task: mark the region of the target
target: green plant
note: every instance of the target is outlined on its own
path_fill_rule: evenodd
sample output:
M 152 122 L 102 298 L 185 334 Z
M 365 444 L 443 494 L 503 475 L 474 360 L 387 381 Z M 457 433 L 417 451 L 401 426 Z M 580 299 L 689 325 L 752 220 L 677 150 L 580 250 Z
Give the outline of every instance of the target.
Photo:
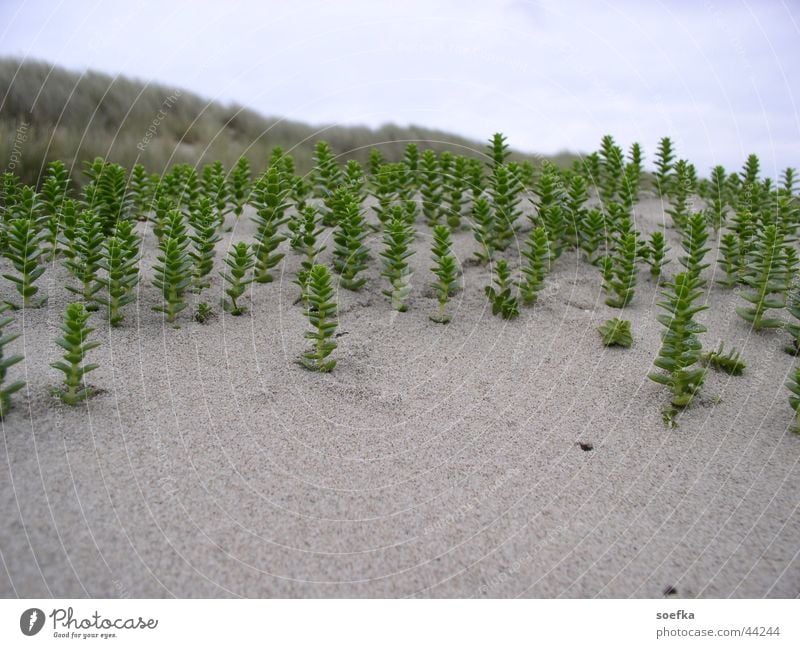
M 726 233 L 720 238 L 719 251 L 717 262 L 721 267 L 724 273 L 723 277 L 716 281 L 721 285 L 727 288 L 731 288 L 735 287 L 738 281 L 739 258 L 738 247 L 738 240 L 736 234 L 732 233 Z
M 118 326 L 123 320 L 122 308 L 136 299 L 135 289 L 139 281 L 139 270 L 138 266 L 140 245 L 141 241 L 135 232 L 132 221 L 122 221 L 118 224 L 114 235 L 103 242 L 102 255 L 98 265 L 105 271 L 105 276 L 99 279 L 98 283 L 104 288 L 104 293 L 93 298 L 106 307 L 108 320 L 111 326 Z
M 189 240 L 182 222 L 182 213 L 178 210 L 174 210 L 169 226 L 159 247 L 161 254 L 157 256 L 157 262 L 154 267 L 153 285 L 162 292 L 164 304 L 153 306 L 153 310 L 165 313 L 167 322 L 174 323 L 178 314 L 187 307 L 184 296 L 191 283 L 193 264 L 188 252 Z
M 94 302 L 96 294 L 103 285 L 98 281 L 103 255 L 103 245 L 105 238 L 103 221 L 97 212 L 92 209 L 86 209 L 79 214 L 76 222 L 71 252 L 65 262 L 65 266 L 70 273 L 78 282 L 77 286 L 65 286 L 66 290 L 78 295 L 82 298 L 88 311 L 93 311 L 98 308 Z
M 237 220 L 242 214 L 245 206 L 248 202 L 251 188 L 251 170 L 249 160 L 245 157 L 241 157 L 237 161 L 230 174 L 229 180 L 228 197 L 232 205 L 232 210 Z
M 725 224 L 727 213 L 727 204 L 725 187 L 726 175 L 724 167 L 720 166 L 715 166 L 712 170 L 710 181 L 710 206 L 708 212 L 708 220 L 715 232 L 718 232 Z
M 614 308 L 622 308 L 629 304 L 634 297 L 638 269 L 636 264 L 641 251 L 638 236 L 630 219 L 626 217 L 619 223 L 617 231 L 613 234 L 610 253 L 602 263 L 603 288 L 609 294 L 604 303 Z
M 527 262 L 520 269 L 522 277 L 518 284 L 520 296 L 523 304 L 530 305 L 535 302 L 544 283 L 544 279 L 550 268 L 551 260 L 551 243 L 544 227 L 539 226 L 534 228 L 530 233 L 526 242 L 526 246 L 522 253 Z
M 747 364 L 741 359 L 740 354 L 736 349 L 732 349 L 729 353 L 724 354 L 724 344 L 721 340 L 717 351 L 710 351 L 701 355 L 700 363 L 704 366 L 708 366 L 716 370 L 720 370 L 734 376 L 741 376 Z
M 34 301 L 33 297 L 40 289 L 34 284 L 45 271 L 46 266 L 41 263 L 43 251 L 40 245 L 40 233 L 36 220 L 32 218 L 16 218 L 8 222 L 6 228 L 5 256 L 11 263 L 17 274 L 3 274 L 3 277 L 11 281 L 22 299 L 21 306 L 9 301 L 5 302 L 12 308 L 31 308 L 41 306 L 47 299 Z
M 225 215 L 228 209 L 229 199 L 225 168 L 222 162 L 218 160 L 210 164 L 204 165 L 202 173 L 202 197 L 210 201 L 221 222 L 219 224 L 224 226 L 224 221 Z
M 663 198 L 670 195 L 671 191 L 671 185 L 673 178 L 673 164 L 675 157 L 672 141 L 669 137 L 664 137 L 659 142 L 656 154 L 655 164 L 656 170 L 654 175 L 656 191 L 659 197 Z
M 319 236 L 323 233 L 324 229 L 321 225 L 318 210 L 313 206 L 307 206 L 305 210 L 301 215 L 301 244 L 299 248 L 303 253 L 305 257 L 302 262 L 295 281 L 301 288 L 301 298 L 305 291 L 304 287 L 311 269 L 315 264 L 318 257 L 325 247 L 318 245 Z M 353 203 L 357 202 L 351 198 Z
M 423 152 L 420 160 L 419 177 L 422 211 L 427 223 L 432 226 L 439 222 L 440 212 L 439 214 L 442 195 L 442 187 L 437 158 L 434 151 L 428 149 Z
M 674 177 L 670 181 L 669 187 L 672 198 L 670 204 L 670 208 L 665 211 L 670 215 L 672 219 L 674 227 L 678 229 L 683 229 L 690 214 L 690 200 L 694 187 L 691 177 L 688 161 L 679 159 L 675 165 Z
M 379 169 L 386 161 L 381 151 L 375 147 L 370 150 L 368 161 L 368 167 L 370 176 L 375 177 L 377 174 Z
M 505 259 L 499 259 L 495 265 L 495 269 L 494 286 L 485 286 L 485 292 L 492 306 L 492 315 L 498 315 L 504 319 L 508 320 L 516 318 L 519 314 L 519 305 L 517 297 L 512 292 L 511 272 Z
M 123 167 L 115 163 L 107 162 L 101 158 L 97 158 L 93 161 L 84 164 L 84 174 L 91 180 L 84 188 L 84 201 L 87 207 L 95 211 L 100 219 L 105 234 L 110 236 L 119 221 L 128 218 L 131 205 L 130 198 L 127 193 L 127 173 Z
M 736 244 L 735 248 L 736 256 L 736 276 L 737 282 L 742 282 L 747 269 L 749 259 L 754 251 L 756 242 L 757 224 L 753 214 L 747 209 L 737 209 L 734 213 L 730 227 L 732 231 L 736 236 Z
M 138 220 L 146 220 L 146 214 L 149 209 L 152 196 L 152 189 L 150 183 L 150 178 L 144 166 L 137 163 L 131 169 L 128 179 L 128 186 L 127 193 L 130 205 L 132 216 Z
M 88 338 L 95 329 L 87 326 L 89 315 L 82 303 L 76 302 L 67 305 L 64 320 L 61 328 L 62 334 L 54 342 L 65 351 L 62 361 L 54 362 L 50 366 L 64 373 L 64 388 L 53 390 L 65 404 L 75 405 L 89 397 L 93 394 L 93 390 L 85 382 L 86 374 L 98 368 L 99 364 L 83 364 L 86 354 L 91 350 L 100 346 L 100 342 L 89 342 Z
M 382 293 L 391 298 L 393 308 L 404 313 L 408 309 L 405 302 L 411 291 L 410 279 L 413 272 L 407 261 L 415 252 L 409 247 L 415 235 L 413 228 L 401 217 L 395 217 L 386 225 L 383 236 L 384 249 L 380 254 L 384 261 L 384 267 L 381 275 L 389 281 L 390 288 Z
M 273 254 L 279 245 L 286 237 L 278 233 L 280 226 L 287 222 L 285 214 L 290 205 L 289 198 L 290 190 L 279 171 L 274 167 L 269 169 L 259 178 L 251 192 L 250 201 L 256 212 L 253 219 L 257 227 L 253 249 L 255 256 L 255 271 L 254 280 L 259 283 L 268 283 L 274 279 L 270 272 L 284 257 L 283 253 Z
M 706 369 L 694 366 L 701 360 L 702 345 L 697 335 L 706 331 L 706 327 L 695 321 L 694 316 L 709 307 L 702 305 L 694 305 L 697 298 L 702 295 L 702 291 L 696 289 L 695 283 L 687 273 L 679 273 L 672 282 L 666 283 L 666 289 L 663 295 L 664 299 L 657 304 L 667 312 L 659 315 L 657 319 L 666 329 L 662 334 L 662 344 L 654 365 L 666 373 L 648 373 L 650 379 L 671 388 L 673 395 L 671 402 L 674 407 L 684 407 L 689 404 L 704 382 Z
M 323 199 L 333 194 L 338 187 L 342 184 L 342 172 L 338 164 L 335 156 L 329 144 L 323 140 L 317 142 L 314 148 L 314 168 L 312 174 L 315 195 Z
M 580 222 L 579 227 L 579 245 L 585 256 L 586 261 L 594 266 L 598 263 L 599 258 L 603 257 L 607 254 L 608 230 L 604 214 L 599 209 L 592 209 L 587 211 L 584 217 Z
M 194 318 L 196 322 L 203 324 L 210 320 L 214 313 L 212 307 L 208 303 L 204 302 L 199 302 L 196 307 Z
M 253 253 L 249 246 L 243 242 L 238 242 L 231 247 L 225 262 L 228 267 L 228 271 L 224 271 L 219 274 L 227 285 L 225 292 L 231 301 L 223 300 L 223 308 L 232 315 L 239 316 L 246 312 L 245 308 L 236 302 L 244 293 L 247 287 L 254 279 L 247 276 L 255 264 Z
M 705 282 L 700 279 L 701 272 L 708 267 L 709 263 L 702 263 L 710 248 L 706 246 L 708 235 L 705 215 L 700 212 L 695 212 L 686 219 L 682 235 L 681 245 L 685 255 L 678 258 L 679 263 L 683 266 L 690 277 L 696 282 L 698 287 L 702 287 Z
M 622 320 L 618 318 L 613 318 L 604 322 L 598 329 L 602 337 L 602 343 L 606 346 L 612 346 L 616 345 L 621 347 L 628 348 L 632 346 L 633 342 L 631 331 L 631 323 L 626 320 Z
M 576 248 L 580 246 L 580 237 L 582 224 L 587 215 L 588 211 L 585 205 L 588 200 L 588 189 L 586 179 L 582 176 L 578 174 L 573 174 L 570 179 L 567 189 L 566 204 L 566 216 L 568 229 L 566 233 L 566 242 L 572 247 Z
M 48 233 L 46 238 L 48 242 L 48 252 L 50 260 L 54 259 L 58 251 L 58 246 L 60 223 L 60 218 L 64 202 L 68 198 L 70 181 L 67 169 L 61 161 L 57 160 L 48 164 L 48 169 L 38 200 Z
M 558 258 L 561 254 L 566 237 L 566 220 L 563 205 L 565 198 L 565 193 L 558 170 L 554 165 L 544 162 L 542 166 L 542 172 L 533 190 L 537 198 L 536 207 L 536 217 L 531 219 L 534 226 L 543 226 L 550 242 L 551 253 L 554 259 Z
M 800 432 L 800 367 L 795 367 L 792 371 L 785 385 L 790 391 L 792 395 L 789 398 L 790 405 L 795 414 L 795 418 L 792 427 L 792 431 L 796 433 Z
M 787 284 L 786 271 L 782 250 L 785 238 L 775 225 L 769 225 L 758 233 L 756 245 L 748 262 L 747 269 L 742 281 L 750 290 L 744 290 L 740 295 L 752 305 L 736 308 L 736 312 L 744 319 L 752 324 L 753 329 L 758 330 L 765 328 L 779 328 L 784 325 L 781 319 L 763 317 L 767 310 L 784 308 L 786 304 L 786 288 Z
M 379 222 L 382 226 L 387 224 L 391 217 L 390 215 L 392 204 L 397 198 L 397 173 L 395 164 L 383 164 L 373 179 L 373 185 L 372 194 L 376 201 L 373 209 Z
M 484 265 L 491 262 L 494 253 L 493 244 L 494 216 L 491 204 L 487 199 L 481 197 L 473 202 L 472 211 L 472 225 L 473 235 L 480 247 L 474 253 L 480 263 Z
M 490 187 L 489 192 L 495 212 L 494 227 L 491 238 L 493 249 L 501 251 L 505 250 L 515 238 L 518 227 L 516 223 L 522 212 L 520 205 L 522 186 L 516 175 L 512 173 L 506 165 L 500 165 L 495 167 L 490 180 Z
M 432 257 L 434 261 L 434 265 L 431 269 L 438 280 L 435 285 L 439 306 L 437 314 L 429 317 L 432 321 L 443 324 L 449 322 L 451 318 L 445 312 L 446 305 L 455 288 L 455 283 L 457 279 L 457 271 L 456 260 L 452 253 L 452 242 L 449 228 L 444 225 L 436 225 L 433 230 Z
M 467 161 L 465 157 L 460 155 L 455 157 L 452 171 L 446 178 L 444 185 L 444 191 L 446 199 L 446 215 L 447 223 L 451 229 L 455 230 L 459 228 L 461 224 L 461 216 L 466 200 L 464 195 L 467 187 Z
M 651 276 L 657 279 L 661 276 L 664 267 L 669 261 L 667 254 L 670 249 L 663 234 L 660 230 L 652 233 L 647 245 L 647 252 L 646 261 L 650 267 L 650 272 Z
M 192 291 L 198 293 L 211 285 L 209 277 L 213 269 L 216 252 L 216 244 L 222 239 L 218 231 L 218 216 L 214 213 L 215 209 L 210 198 L 206 197 L 200 200 L 199 204 L 190 212 L 189 222 L 193 232 L 190 238 L 193 249 L 188 253 L 193 263 L 192 280 L 193 284 Z
M 417 187 L 417 176 L 419 168 L 420 155 L 418 145 L 413 142 L 409 142 L 404 149 L 403 158 L 403 162 L 408 170 L 408 178 L 411 190 Z
M 611 202 L 620 190 L 623 182 L 624 162 L 624 155 L 623 151 L 615 142 L 612 136 L 607 135 L 602 138 L 600 152 L 599 150 L 601 164 L 600 169 L 600 195 L 604 204 Z
M 313 342 L 312 347 L 299 358 L 299 362 L 307 369 L 320 372 L 329 372 L 333 370 L 336 364 L 336 360 L 326 360 L 337 346 L 334 339 L 337 326 L 336 314 L 337 305 L 333 298 L 334 293 L 329 272 L 326 266 L 317 264 L 310 269 L 305 288 L 304 301 L 307 306 L 305 313 L 313 330 L 305 332 L 305 338 Z
M 473 158 L 467 159 L 468 167 L 467 174 L 468 178 L 467 182 L 471 191 L 472 201 L 477 200 L 483 193 L 485 186 L 484 168 L 480 161 Z
M 367 226 L 359 205 L 354 199 L 346 200 L 342 199 L 337 207 L 340 211 L 336 214 L 337 228 L 333 234 L 334 244 L 334 269 L 340 276 L 339 284 L 344 288 L 353 291 L 359 291 L 367 281 L 367 277 L 358 275 L 366 269 L 369 256 L 369 249 L 364 244 L 367 234 Z
M 11 333 L 7 334 L 3 331 L 7 325 L 13 321 L 12 317 L 3 314 L 10 308 L 7 304 L 0 305 L 0 421 L 8 414 L 11 407 L 11 395 L 25 386 L 24 381 L 16 381 L 8 385 L 5 385 L 7 371 L 12 366 L 23 360 L 23 356 L 17 354 L 6 357 L 4 351 L 5 347 L 19 337 L 21 333 Z
M 510 156 L 510 151 L 507 143 L 507 139 L 503 134 L 498 132 L 493 134 L 487 146 L 487 156 L 489 159 L 487 164 L 493 172 L 497 168 L 505 164 L 506 159 Z

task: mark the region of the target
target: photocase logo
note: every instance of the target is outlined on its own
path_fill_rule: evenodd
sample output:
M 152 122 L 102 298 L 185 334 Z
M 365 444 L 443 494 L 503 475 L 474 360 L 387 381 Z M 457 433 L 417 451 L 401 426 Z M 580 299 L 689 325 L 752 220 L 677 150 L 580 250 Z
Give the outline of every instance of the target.
M 23 634 L 27 636 L 32 636 L 38 633 L 43 627 L 45 620 L 44 612 L 40 609 L 36 608 L 31 608 L 24 611 L 20 618 L 20 628 Z

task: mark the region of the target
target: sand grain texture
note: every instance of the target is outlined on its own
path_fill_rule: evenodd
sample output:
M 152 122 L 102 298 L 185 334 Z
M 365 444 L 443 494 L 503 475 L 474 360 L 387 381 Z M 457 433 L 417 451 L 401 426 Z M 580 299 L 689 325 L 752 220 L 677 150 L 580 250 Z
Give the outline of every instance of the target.
M 549 277 L 539 303 L 511 323 L 492 316 L 483 293 L 488 270 L 467 262 L 448 327 L 428 321 L 436 306 L 430 286 L 430 230 L 421 225 L 409 312 L 391 312 L 375 255 L 362 293 L 341 292 L 338 364 L 332 375 L 314 375 L 293 362 L 307 343 L 293 275 L 301 259 L 289 252 L 276 283 L 253 286 L 244 302 L 253 307 L 247 316 L 218 315 L 204 326 L 182 315 L 180 329 L 166 328 L 151 307 L 160 297 L 151 284 L 154 240 L 147 235 L 144 280 L 122 327 L 109 331 L 95 315 L 102 346 L 91 357 L 101 365 L 88 382 L 104 390 L 81 407 L 64 407 L 48 393 L 60 378 L 48 365 L 59 356 L 53 340 L 68 297 L 64 268 L 51 268 L 40 281 L 49 296 L 48 308 L 18 312 L 12 329 L 24 334 L 13 346 L 27 358 L 10 372 L 28 381 L 3 425 L 3 461 L 0 467 L 0 595 L 31 597 L 384 597 L 659 597 L 671 586 L 683 597 L 793 597 L 800 594 L 800 468 L 800 438 L 787 430 L 792 418 L 783 382 L 794 360 L 783 352 L 784 332 L 753 333 L 733 311 L 741 301 L 734 291 L 710 290 L 703 345 L 737 346 L 750 365 L 741 379 L 711 372 L 699 399 L 681 416 L 679 429 L 667 429 L 660 414 L 670 395 L 646 377 L 660 345 L 656 286 L 642 267 L 635 301 L 620 316 L 631 320 L 635 344 L 630 350 L 603 348 L 596 326 L 619 313 L 605 306 L 599 270 L 566 251 Z M 637 224 L 647 233 L 660 225 L 661 202 L 649 198 L 638 205 Z M 244 218 L 220 244 L 217 267 L 231 240 L 250 240 L 254 227 Z M 460 263 L 476 248 L 469 231 L 454 236 Z M 222 292 L 217 278 L 203 299 L 217 303 Z M 668 231 L 674 256 L 680 247 L 674 231 Z M 9 282 L 2 282 L 2 297 L 11 295 Z M 516 268 L 518 253 L 506 254 Z

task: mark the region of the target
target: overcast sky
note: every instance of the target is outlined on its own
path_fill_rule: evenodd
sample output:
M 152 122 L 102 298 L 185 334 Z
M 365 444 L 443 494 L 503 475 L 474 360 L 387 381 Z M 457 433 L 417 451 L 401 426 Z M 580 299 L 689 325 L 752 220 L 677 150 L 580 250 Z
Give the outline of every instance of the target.
M 483 139 L 500 129 L 517 148 L 545 153 L 595 150 L 603 133 L 612 133 L 623 147 L 640 140 L 651 159 L 659 136 L 674 136 L 680 155 L 694 161 L 703 173 L 716 162 L 737 170 L 749 152 L 758 152 L 767 174 L 800 164 L 800 7 L 797 0 L 744 2 L 713 0 L 575 2 L 511 0 L 353 0 L 227 1 L 0 0 L 0 54 L 43 59 L 77 70 L 92 68 L 191 89 L 206 97 L 244 104 L 263 113 L 311 122 L 379 125 L 386 122 L 425 125 Z

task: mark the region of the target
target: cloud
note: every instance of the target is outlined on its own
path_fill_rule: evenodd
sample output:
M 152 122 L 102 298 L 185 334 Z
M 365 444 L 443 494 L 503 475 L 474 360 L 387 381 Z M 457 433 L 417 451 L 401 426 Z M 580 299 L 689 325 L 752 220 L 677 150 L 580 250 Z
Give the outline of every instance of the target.
M 797 24 L 787 5 L 764 3 L 527 2 L 520 0 L 504 2 L 411 0 L 401 3 L 296 0 L 290 3 L 238 2 L 127 3 L 77 1 L 56 6 L 38 0 L 3 4 L 0 14 L 6 27 L 0 52 L 47 59 L 75 69 L 94 68 L 187 87 L 209 97 L 241 103 L 267 114 L 319 122 L 380 124 L 389 121 L 430 125 L 485 139 L 495 129 L 506 132 L 517 147 L 542 152 L 595 149 L 604 133 L 613 133 L 623 146 L 639 140 L 652 155 L 659 136 L 672 135 L 679 143 L 679 153 L 705 169 L 718 162 L 737 169 L 749 151 L 759 152 L 767 170 L 795 165 L 800 143 L 800 121 L 793 89 L 799 87 Z

